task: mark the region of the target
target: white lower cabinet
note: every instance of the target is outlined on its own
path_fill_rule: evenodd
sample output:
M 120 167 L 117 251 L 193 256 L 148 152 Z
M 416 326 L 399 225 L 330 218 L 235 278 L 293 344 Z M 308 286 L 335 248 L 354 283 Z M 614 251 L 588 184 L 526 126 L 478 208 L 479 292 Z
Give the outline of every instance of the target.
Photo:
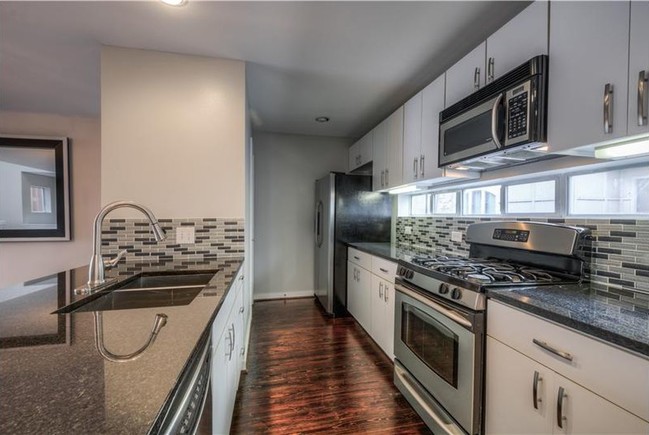
M 367 270 L 351 262 L 348 262 L 347 290 L 348 294 L 347 301 L 347 309 L 363 328 L 369 332 L 371 323 L 370 293 L 371 291 L 371 273 Z
M 584 376 L 579 377 L 570 369 L 571 365 L 550 367 L 530 357 L 536 354 L 520 344 L 533 341 L 528 334 L 549 335 L 552 328 L 560 328 L 565 332 L 560 335 L 568 340 L 573 332 L 503 305 L 490 301 L 488 308 L 488 330 L 486 356 L 485 422 L 487 434 L 649 434 L 649 422 L 610 401 L 621 396 L 611 393 L 610 397 L 604 397 L 592 391 L 606 391 L 605 385 L 609 380 L 607 371 L 601 371 L 598 382 Z M 579 335 L 569 342 L 563 342 L 562 346 L 570 349 L 573 363 L 578 370 L 590 370 L 587 359 L 587 343 L 579 340 L 595 341 Z M 610 348 L 607 355 L 601 354 L 600 358 L 619 357 L 620 366 L 609 365 L 609 370 L 633 370 L 633 364 L 624 364 L 625 352 Z M 625 390 L 639 389 L 649 396 L 646 385 L 638 387 L 632 380 Z M 641 403 L 635 403 L 622 400 L 629 409 L 644 409 Z M 588 382 L 581 385 L 565 376 L 573 376 Z M 538 353 L 542 361 L 559 361 L 563 358 L 543 359 L 545 353 Z M 643 382 L 641 373 L 635 382 Z M 616 385 L 620 389 L 625 389 L 625 385 Z M 609 347 L 596 342 L 597 346 Z
M 394 293 L 394 276 L 396 272 L 396 264 L 387 260 L 377 257 L 369 256 L 371 272 L 357 263 L 363 261 L 365 265 L 367 259 L 357 253 L 359 252 L 350 248 L 348 256 L 347 295 L 347 310 L 368 333 L 390 359 L 394 360 L 394 312 L 395 308 Z
M 212 398 L 212 433 L 220 435 L 229 433 L 239 380 L 247 346 L 246 340 L 247 314 L 249 307 L 243 293 L 245 288 L 242 272 L 243 266 L 232 284 L 231 288 L 212 326 L 212 371 L 211 376 Z

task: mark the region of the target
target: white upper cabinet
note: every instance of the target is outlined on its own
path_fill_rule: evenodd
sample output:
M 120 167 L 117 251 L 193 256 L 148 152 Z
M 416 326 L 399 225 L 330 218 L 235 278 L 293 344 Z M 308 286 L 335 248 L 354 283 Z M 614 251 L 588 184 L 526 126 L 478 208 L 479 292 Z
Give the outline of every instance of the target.
M 420 175 L 420 161 L 422 154 L 421 150 L 422 138 L 422 111 L 423 91 L 421 91 L 404 104 L 404 123 L 403 156 L 403 180 L 404 184 L 411 183 L 417 181 Z
M 486 45 L 487 55 L 486 73 L 484 77 L 487 84 L 513 69 L 535 56 L 548 53 L 548 33 L 549 3 L 545 1 L 536 1 L 525 9 L 488 38 Z
M 455 103 L 479 89 L 484 82 L 486 54 L 486 42 L 483 42 L 446 71 L 446 96 L 445 107 L 449 107 Z
M 392 188 L 403 184 L 403 170 L 402 166 L 403 158 L 403 147 L 404 115 L 403 105 L 393 113 L 388 119 L 388 136 L 389 140 L 387 145 L 386 164 L 386 187 Z
M 385 177 L 386 167 L 386 156 L 389 139 L 388 137 L 389 131 L 389 119 L 388 117 L 372 130 L 373 138 L 373 191 L 381 190 L 386 187 Z
M 372 161 L 373 141 L 373 131 L 370 131 L 350 147 L 349 152 L 349 170 L 350 172 Z
M 593 144 L 626 136 L 627 130 L 629 15 L 630 2 L 553 2 L 550 11 L 550 45 L 548 113 L 548 143 L 550 152 L 563 152 L 579 146 Z
M 439 114 L 444 108 L 444 97 L 445 77 L 443 74 L 416 95 L 404 105 L 404 132 L 403 155 L 403 184 L 419 181 L 435 179 L 442 177 L 443 173 L 442 169 L 438 168 L 439 120 Z
M 628 128 L 628 134 L 633 135 L 649 133 L 649 26 L 649 2 L 632 1 L 631 6 L 631 18 L 629 59 Z
M 403 118 L 404 110 L 402 106 L 377 126 L 373 131 L 374 136 L 373 143 L 373 191 L 382 190 L 391 188 L 402 184 L 403 172 L 402 164 L 403 160 Z

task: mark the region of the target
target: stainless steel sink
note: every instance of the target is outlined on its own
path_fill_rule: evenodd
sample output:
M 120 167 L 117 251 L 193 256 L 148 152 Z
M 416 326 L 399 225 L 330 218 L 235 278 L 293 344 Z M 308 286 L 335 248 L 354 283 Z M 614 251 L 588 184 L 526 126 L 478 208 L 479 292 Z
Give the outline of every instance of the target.
M 119 310 L 158 307 L 189 305 L 208 283 L 217 271 L 211 271 L 204 273 L 166 273 L 158 274 L 146 273 L 125 281 L 116 286 L 90 296 L 53 312 L 60 314 L 76 312 Z

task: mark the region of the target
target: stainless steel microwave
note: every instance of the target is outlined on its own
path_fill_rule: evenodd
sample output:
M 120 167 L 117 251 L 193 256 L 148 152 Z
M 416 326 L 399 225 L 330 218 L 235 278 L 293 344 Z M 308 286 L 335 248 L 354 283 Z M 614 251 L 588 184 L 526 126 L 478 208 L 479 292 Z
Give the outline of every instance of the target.
M 545 157 L 547 104 L 548 58 L 545 54 L 535 57 L 486 86 L 441 112 L 439 126 L 439 166 L 460 169 L 483 170 Z

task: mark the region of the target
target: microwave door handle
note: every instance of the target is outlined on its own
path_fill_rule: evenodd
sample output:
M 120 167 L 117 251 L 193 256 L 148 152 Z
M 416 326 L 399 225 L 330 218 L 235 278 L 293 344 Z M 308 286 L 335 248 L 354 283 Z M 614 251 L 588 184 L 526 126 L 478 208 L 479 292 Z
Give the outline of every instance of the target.
M 499 139 L 498 128 L 498 109 L 501 102 L 503 98 L 503 94 L 500 94 L 494 102 L 491 112 L 491 131 L 492 139 L 497 148 L 500 149 L 503 147 Z

